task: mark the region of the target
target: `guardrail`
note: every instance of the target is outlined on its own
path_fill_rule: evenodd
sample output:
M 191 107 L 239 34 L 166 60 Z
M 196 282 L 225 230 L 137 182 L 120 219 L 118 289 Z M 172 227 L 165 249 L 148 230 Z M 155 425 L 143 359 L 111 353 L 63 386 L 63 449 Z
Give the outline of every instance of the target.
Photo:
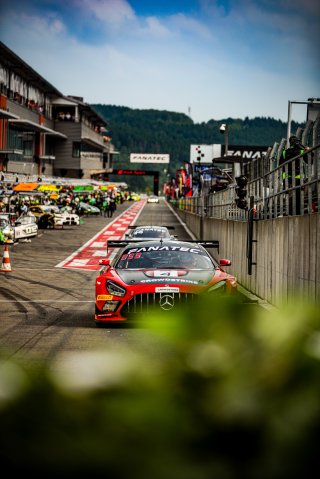
M 296 215 L 302 215 L 320 212 L 320 143 L 306 152 L 277 167 L 263 176 L 248 182 L 247 187 L 247 196 L 254 208 L 255 219 L 271 219 L 283 216 Z M 248 210 L 242 210 L 235 205 L 235 184 L 229 186 L 226 190 L 195 197 L 175 199 L 171 203 L 180 209 L 202 216 L 220 219 L 227 219 L 241 221 L 247 221 L 248 215 Z M 295 163 L 297 159 L 300 163 L 300 180 L 295 179 Z M 289 187 L 288 178 L 288 171 L 292 167 L 292 183 Z M 282 172 L 286 172 L 286 181 L 282 179 Z M 303 159 L 307 154 L 307 162 Z M 301 205 L 300 211 L 296 210 Z

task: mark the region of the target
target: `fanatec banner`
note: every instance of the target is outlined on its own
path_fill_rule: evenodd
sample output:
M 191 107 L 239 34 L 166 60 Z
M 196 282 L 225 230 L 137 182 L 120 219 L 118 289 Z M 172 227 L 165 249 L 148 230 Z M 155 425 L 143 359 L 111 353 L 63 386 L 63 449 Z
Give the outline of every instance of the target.
M 169 154 L 151 154 L 131 153 L 130 156 L 130 162 L 133 163 L 159 163 L 157 164 L 168 163 L 170 162 Z
M 225 156 L 225 145 L 217 144 L 207 145 L 190 145 L 190 163 L 197 164 L 210 164 L 213 160 L 217 160 L 217 162 L 232 162 L 249 161 L 254 159 L 261 158 L 266 154 L 268 147 L 266 146 L 261 146 L 229 145 L 227 159 Z

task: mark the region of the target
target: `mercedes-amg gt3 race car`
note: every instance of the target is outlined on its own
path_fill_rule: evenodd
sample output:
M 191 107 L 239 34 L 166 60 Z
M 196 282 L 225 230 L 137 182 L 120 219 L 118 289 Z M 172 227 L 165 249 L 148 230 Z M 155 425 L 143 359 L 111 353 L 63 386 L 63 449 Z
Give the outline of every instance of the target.
M 95 294 L 95 314 L 94 319 L 97 325 L 107 322 L 123 321 L 137 319 L 142 319 L 144 313 L 149 313 L 153 311 L 168 311 L 181 304 L 185 304 L 204 293 L 227 295 L 237 291 L 237 281 L 234 276 L 224 271 L 223 267 L 231 265 L 231 261 L 226 259 L 216 260 L 209 254 L 205 248 L 219 248 L 219 241 L 188 241 L 169 240 L 145 241 L 137 243 L 124 240 L 110 241 L 107 248 L 121 248 L 112 259 L 103 259 L 99 261 L 102 267 L 96 279 Z

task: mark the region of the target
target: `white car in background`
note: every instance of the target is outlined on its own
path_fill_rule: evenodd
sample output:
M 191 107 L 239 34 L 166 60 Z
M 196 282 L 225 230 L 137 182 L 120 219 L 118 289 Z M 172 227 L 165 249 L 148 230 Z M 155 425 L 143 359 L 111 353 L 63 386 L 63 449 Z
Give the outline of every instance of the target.
M 72 208 L 69 206 L 65 206 L 60 209 L 60 213 L 64 216 L 65 222 L 64 224 L 71 225 L 79 225 L 80 223 L 80 216 L 72 211 Z
M 38 232 L 38 228 L 37 221 L 36 217 L 30 213 L 25 214 L 27 215 L 22 215 L 18 217 L 14 224 L 14 241 L 18 241 L 21 239 L 29 239 L 37 236 Z
M 159 198 L 157 196 L 153 195 L 151 196 L 149 196 L 147 200 L 147 203 L 159 203 Z
M 71 212 L 71 208 L 69 207 L 64 207 L 60 209 L 58 206 L 54 205 L 49 205 L 47 208 L 54 212 L 56 216 L 57 215 L 62 218 L 63 225 L 79 225 L 80 223 L 80 219 L 79 215 Z
M 0 214 L 0 227 L 2 230 L 2 232 L 6 239 L 6 242 L 18 242 L 19 240 L 30 239 L 37 236 L 38 232 L 38 228 L 37 221 L 36 217 L 30 213 L 22 215 L 16 219 L 12 224 L 10 214 L 5 214 Z

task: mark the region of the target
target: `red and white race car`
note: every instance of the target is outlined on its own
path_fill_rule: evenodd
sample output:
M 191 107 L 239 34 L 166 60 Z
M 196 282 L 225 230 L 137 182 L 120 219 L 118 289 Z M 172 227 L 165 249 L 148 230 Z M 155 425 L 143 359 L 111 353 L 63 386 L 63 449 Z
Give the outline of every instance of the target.
M 108 247 L 114 247 L 121 248 L 111 261 L 107 259 L 99 260 L 102 267 L 96 280 L 95 293 L 95 314 L 94 319 L 97 325 L 108 322 L 123 321 L 142 318 L 143 314 L 155 311 L 168 311 L 183 303 L 187 303 L 204 293 L 219 295 L 228 295 L 237 291 L 237 281 L 234 276 L 225 272 L 223 268 L 231 264 L 231 260 L 223 259 L 218 261 L 211 256 L 205 248 L 219 248 L 219 241 L 187 241 L 169 240 L 165 241 L 157 240 L 137 242 L 124 240 L 108 241 Z

